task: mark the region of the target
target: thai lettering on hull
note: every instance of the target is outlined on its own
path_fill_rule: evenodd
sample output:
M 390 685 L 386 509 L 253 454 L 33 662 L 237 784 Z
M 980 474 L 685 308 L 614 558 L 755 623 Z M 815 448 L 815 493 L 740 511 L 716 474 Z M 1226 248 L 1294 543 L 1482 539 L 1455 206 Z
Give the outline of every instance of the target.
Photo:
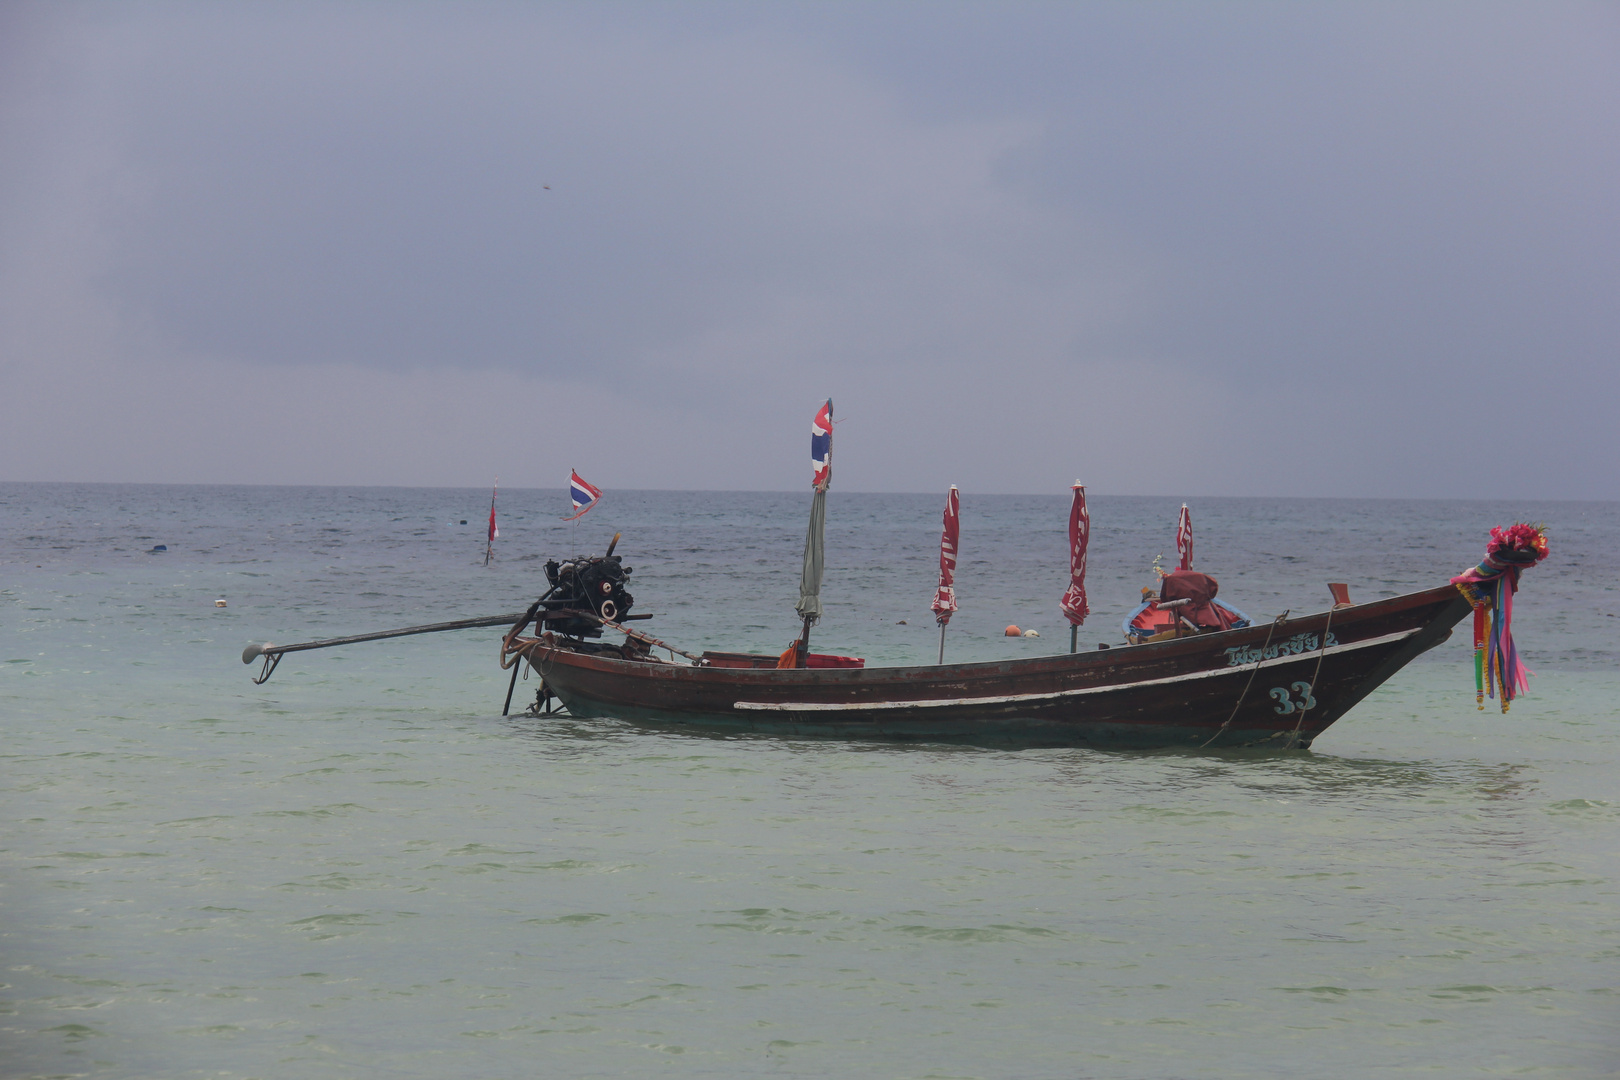
M 1300 633 L 1280 642 L 1274 642 L 1262 648 L 1255 646 L 1240 646 L 1224 649 L 1228 659 L 1228 666 L 1239 666 L 1290 655 L 1301 655 L 1317 651 L 1323 647 L 1321 637 L 1313 633 Z M 1326 637 L 1326 647 L 1333 647 L 1339 644 L 1334 634 L 1328 630 Z

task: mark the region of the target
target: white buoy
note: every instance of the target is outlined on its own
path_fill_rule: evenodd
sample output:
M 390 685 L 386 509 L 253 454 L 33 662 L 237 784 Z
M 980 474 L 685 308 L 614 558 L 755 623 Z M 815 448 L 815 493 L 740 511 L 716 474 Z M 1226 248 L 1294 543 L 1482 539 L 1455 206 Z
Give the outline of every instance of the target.
M 1022 636 L 1026 638 L 1037 638 L 1041 635 L 1035 629 L 1024 630 Z

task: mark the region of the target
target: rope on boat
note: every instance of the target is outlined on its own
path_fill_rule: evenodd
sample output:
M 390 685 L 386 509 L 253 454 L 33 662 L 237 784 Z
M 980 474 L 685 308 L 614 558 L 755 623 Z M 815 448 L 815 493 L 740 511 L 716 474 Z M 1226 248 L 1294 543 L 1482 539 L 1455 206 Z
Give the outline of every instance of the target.
M 537 693 L 537 700 L 526 709 L 525 715 L 539 716 L 540 694 L 544 694 L 547 701 L 552 696 L 546 678 L 548 672 L 543 663 L 536 663 L 535 653 L 543 651 L 548 653 L 555 650 L 555 646 L 541 638 L 515 639 L 510 634 L 502 640 L 500 660 L 503 668 L 512 667 L 514 687 L 519 668 L 526 662 L 528 670 L 523 672 L 523 677 L 526 682 L 530 671 L 539 675 L 540 689 Z
M 1206 748 L 1224 733 L 1235 718 L 1260 668 L 1258 661 L 1251 670 L 1250 677 L 1239 697 L 1232 712 L 1227 719 L 1209 740 L 1200 745 L 1200 749 Z M 1287 619 L 1291 609 L 1287 609 L 1276 618 L 1271 625 L 1261 651 L 1262 657 L 1274 634 L 1275 628 Z
M 1327 645 L 1328 636 L 1333 612 L 1331 607 L 1327 613 L 1319 651 L 1318 660 L 1306 694 L 1310 701 L 1314 701 L 1314 687 L 1319 676 Z M 1297 747 L 1304 717 L 1310 706 L 1299 710 L 1300 715 L 1286 745 L 1290 749 Z
M 580 611 L 579 614 L 599 622 L 602 626 L 616 630 L 631 638 L 641 641 L 653 647 L 664 649 L 673 655 L 680 655 L 690 660 L 696 665 L 701 665 L 703 662 L 701 657 L 680 650 L 652 636 L 631 629 L 619 623 L 587 611 Z
M 559 650 L 558 646 L 541 638 L 518 638 L 508 635 L 501 643 L 499 659 L 502 670 L 508 670 L 526 658 L 531 666 L 545 681 L 547 673 L 544 667 L 534 661 L 535 652 L 551 653 Z M 606 627 L 620 631 L 628 637 L 641 641 L 650 646 L 666 650 L 673 656 L 677 655 L 687 658 L 696 666 L 702 666 L 704 662 L 701 657 L 680 650 L 656 638 L 595 615 L 587 611 L 569 611 L 560 614 L 571 616 L 583 616 L 593 619 Z

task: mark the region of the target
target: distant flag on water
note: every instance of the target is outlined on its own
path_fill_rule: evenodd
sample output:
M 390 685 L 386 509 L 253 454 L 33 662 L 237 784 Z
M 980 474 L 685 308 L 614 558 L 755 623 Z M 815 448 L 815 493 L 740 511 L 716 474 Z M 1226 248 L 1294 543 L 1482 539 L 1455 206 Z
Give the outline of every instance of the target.
M 1176 540 L 1179 557 L 1179 569 L 1191 571 L 1193 554 L 1193 535 L 1189 509 L 1184 503 L 1180 511 L 1176 534 Z
M 812 424 L 812 453 L 813 487 L 821 487 L 830 481 L 830 470 L 833 403 L 829 398 L 816 415 Z
M 499 536 L 496 520 L 496 494 L 498 490 L 498 476 L 492 491 L 491 507 L 489 518 L 485 566 L 489 565 L 492 557 L 493 541 Z
M 577 519 L 592 509 L 602 497 L 602 491 L 579 476 L 578 471 L 571 470 L 570 488 L 572 501 L 575 511 L 573 515 L 562 520 L 569 521 Z

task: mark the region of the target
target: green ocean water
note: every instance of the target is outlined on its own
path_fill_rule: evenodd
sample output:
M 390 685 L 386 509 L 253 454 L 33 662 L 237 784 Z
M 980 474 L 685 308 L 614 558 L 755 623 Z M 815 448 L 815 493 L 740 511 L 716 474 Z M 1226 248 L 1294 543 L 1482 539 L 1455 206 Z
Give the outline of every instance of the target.
M 1220 578 L 1223 596 L 1257 618 L 1325 607 L 1329 579 L 1363 600 L 1431 585 L 1476 560 L 1489 526 L 1521 518 L 1549 523 L 1555 555 L 1526 575 L 1517 610 L 1519 646 L 1538 676 L 1510 713 L 1475 710 L 1468 643 L 1456 638 L 1403 672 L 1303 752 L 1026 751 L 729 737 L 565 717 L 503 719 L 495 631 L 389 641 L 290 657 L 266 686 L 249 683 L 241 647 L 521 609 L 538 593 L 543 558 L 601 548 L 619 529 L 638 604 L 659 636 L 697 648 L 781 649 L 790 636 L 808 494 L 614 493 L 579 525 L 562 525 L 560 492 L 504 491 L 497 560 L 482 567 L 487 492 L 442 490 L 156 487 L 0 484 L 0 813 L 0 1058 L 6 1076 L 185 1077 L 1173 1077 L 1613 1075 L 1620 1067 L 1620 599 L 1605 566 L 1620 541 L 1617 504 L 1196 500 L 1197 564 Z M 816 646 L 888 662 L 928 661 L 939 643 L 928 611 L 942 496 L 840 495 L 829 503 L 827 611 Z M 966 493 L 953 659 L 1064 649 L 1066 496 L 989 498 Z M 1176 499 L 1093 498 L 1092 608 L 1082 641 L 1113 641 L 1157 554 L 1172 556 Z M 1009 621 L 1041 631 L 1034 641 L 999 637 Z

